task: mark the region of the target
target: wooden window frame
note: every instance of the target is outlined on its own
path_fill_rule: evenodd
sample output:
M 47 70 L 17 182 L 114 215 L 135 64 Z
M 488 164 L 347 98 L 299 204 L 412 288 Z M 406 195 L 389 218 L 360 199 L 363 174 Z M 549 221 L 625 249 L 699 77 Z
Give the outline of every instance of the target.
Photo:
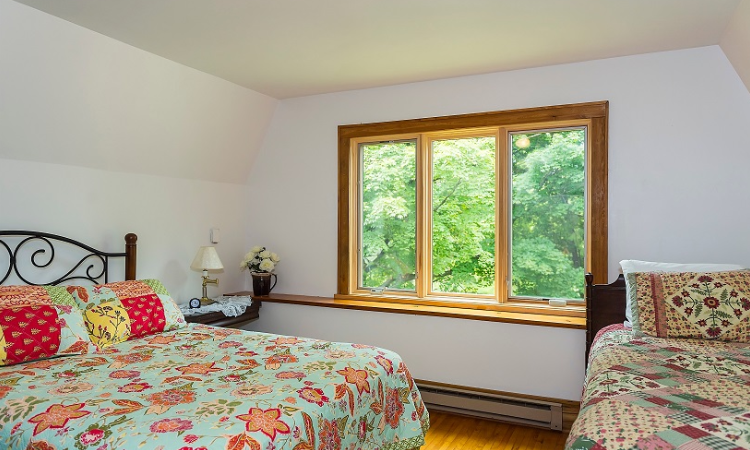
M 359 162 L 353 149 L 360 142 L 384 136 L 406 136 L 426 133 L 433 134 L 449 130 L 499 128 L 497 156 L 498 164 L 497 176 L 506 178 L 507 167 L 500 167 L 501 155 L 507 154 L 508 133 L 526 129 L 547 129 L 586 125 L 588 144 L 587 152 L 586 270 L 594 274 L 594 283 L 607 283 L 608 249 L 608 101 L 574 104 L 408 120 L 364 124 L 342 125 L 338 127 L 338 273 L 336 298 L 394 304 L 400 303 L 469 309 L 507 311 L 580 316 L 585 305 L 581 303 L 562 307 L 553 307 L 537 300 L 510 299 L 503 301 L 507 295 L 500 293 L 493 303 L 478 299 L 474 302 L 447 297 L 418 298 L 414 295 L 397 295 L 356 292 L 357 272 L 352 262 L 356 260 L 358 231 L 352 228 L 358 226 L 358 195 L 354 184 L 358 179 Z M 499 228 L 505 220 L 497 221 L 497 235 L 507 236 L 507 230 Z M 504 245 L 498 245 L 498 259 L 505 256 L 506 250 Z M 498 285 L 498 293 L 507 288 L 502 285 Z M 500 211 L 497 216 L 508 212 Z

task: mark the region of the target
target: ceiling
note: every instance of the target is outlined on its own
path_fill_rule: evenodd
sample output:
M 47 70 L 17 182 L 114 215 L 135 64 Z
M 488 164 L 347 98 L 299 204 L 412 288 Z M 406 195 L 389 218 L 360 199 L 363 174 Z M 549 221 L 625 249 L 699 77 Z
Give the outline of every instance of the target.
M 144 50 L 279 99 L 316 94 L 542 66 L 718 44 L 740 0 L 296 0 L 16 0 L 22 3 Z

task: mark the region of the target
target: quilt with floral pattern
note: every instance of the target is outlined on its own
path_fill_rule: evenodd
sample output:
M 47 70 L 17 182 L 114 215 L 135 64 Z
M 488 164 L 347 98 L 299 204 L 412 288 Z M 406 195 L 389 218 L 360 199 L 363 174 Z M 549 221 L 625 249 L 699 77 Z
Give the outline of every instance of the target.
M 421 447 L 430 420 L 407 367 L 395 353 L 370 346 L 338 343 L 197 325 L 131 340 L 106 348 L 104 353 L 63 357 L 0 367 L 0 448 L 45 450 L 62 449 L 95 450 L 135 449 L 194 450 L 221 449 L 282 450 L 349 450 L 362 449 L 403 450 Z
M 697 450 L 719 449 L 726 450 L 750 448 L 750 344 L 693 339 L 633 337 L 631 330 L 616 325 L 604 329 L 593 345 L 582 398 L 580 415 L 574 423 L 566 445 L 566 449 L 674 449 Z

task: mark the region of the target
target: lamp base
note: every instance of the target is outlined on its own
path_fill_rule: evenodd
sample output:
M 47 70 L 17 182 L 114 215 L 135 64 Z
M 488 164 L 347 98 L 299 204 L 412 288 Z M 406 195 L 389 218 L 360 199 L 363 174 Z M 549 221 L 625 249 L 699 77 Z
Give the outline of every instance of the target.
M 202 297 L 200 301 L 202 307 L 204 306 L 215 303 L 215 301 L 207 298 L 207 284 L 213 284 L 218 286 L 218 279 L 210 279 L 207 275 L 207 271 L 204 270 L 204 274 L 202 278 L 203 279 L 202 286 Z

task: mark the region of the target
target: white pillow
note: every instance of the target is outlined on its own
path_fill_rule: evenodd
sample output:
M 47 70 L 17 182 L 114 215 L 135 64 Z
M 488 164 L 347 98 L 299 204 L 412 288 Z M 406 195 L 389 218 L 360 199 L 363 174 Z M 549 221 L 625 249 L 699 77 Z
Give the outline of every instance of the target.
M 731 264 L 688 264 L 672 263 L 654 262 L 635 260 L 622 260 L 620 265 L 625 276 L 629 273 L 636 272 L 719 272 L 745 269 L 743 266 Z M 629 293 L 626 293 L 626 326 L 632 322 L 631 302 Z

